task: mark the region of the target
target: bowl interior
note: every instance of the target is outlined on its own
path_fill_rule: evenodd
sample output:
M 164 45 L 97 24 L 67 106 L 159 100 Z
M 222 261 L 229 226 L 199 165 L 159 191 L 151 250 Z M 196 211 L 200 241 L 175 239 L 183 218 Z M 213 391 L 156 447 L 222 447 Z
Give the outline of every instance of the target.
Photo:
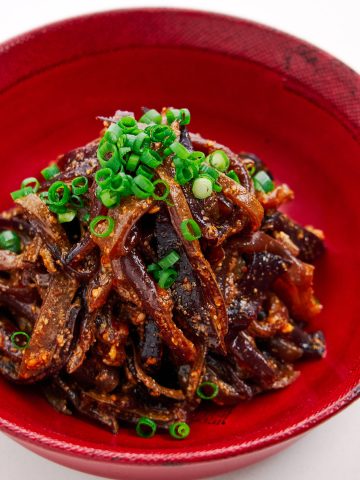
M 27 75 L 0 83 L 0 124 L 2 187 L 0 195 L 2 209 L 10 205 L 8 192 L 16 189 L 24 177 L 33 175 L 59 154 L 93 139 L 102 127 L 95 115 L 110 115 L 116 108 L 129 109 L 138 114 L 142 105 L 159 108 L 163 105 L 188 106 L 192 114 L 192 130 L 229 146 L 236 151 L 244 150 L 256 153 L 267 162 L 279 180 L 287 182 L 296 191 L 296 200 L 285 209 L 297 220 L 323 229 L 326 234 L 327 253 L 317 266 L 316 279 L 317 295 L 326 308 L 311 328 L 321 328 L 326 334 L 328 351 L 326 359 L 299 364 L 300 378 L 286 390 L 264 395 L 234 408 L 214 409 L 206 408 L 197 415 L 192 426 L 192 436 L 180 445 L 164 435 L 159 435 L 154 442 L 139 439 L 132 430 L 124 428 L 117 437 L 80 418 L 63 416 L 54 412 L 34 389 L 13 386 L 0 379 L 0 415 L 10 421 L 41 434 L 80 445 L 120 452 L 169 453 L 211 450 L 241 443 L 251 445 L 264 438 L 281 437 L 281 433 L 297 424 L 312 423 L 318 412 L 328 407 L 355 386 L 359 377 L 360 324 L 359 320 L 360 256 L 356 247 L 359 236 L 359 204 L 357 197 L 359 173 L 359 144 L 335 116 L 290 88 L 280 75 L 259 63 L 197 48 L 153 45 L 141 46 L 129 45 L 72 58 L 70 42 L 63 38 L 59 49 L 70 48 L 67 60 Z M 101 30 L 94 28 L 93 34 L 101 43 Z M 121 24 L 113 21 L 114 36 Z M 49 55 L 47 44 L 43 42 L 44 56 Z

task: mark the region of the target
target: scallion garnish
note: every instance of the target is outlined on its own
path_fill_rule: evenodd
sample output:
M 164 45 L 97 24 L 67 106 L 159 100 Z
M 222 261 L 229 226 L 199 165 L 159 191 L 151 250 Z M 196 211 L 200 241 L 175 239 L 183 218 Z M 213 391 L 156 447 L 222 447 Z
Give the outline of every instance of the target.
M 166 270 L 167 268 L 171 267 L 180 259 L 180 255 L 174 250 L 171 251 L 171 252 L 161 259 L 158 263 L 158 264 L 162 269 Z
M 122 133 L 122 128 L 121 130 L 120 126 L 115 123 L 112 123 L 108 128 L 105 133 L 103 139 L 108 142 L 116 144 L 120 137 Z
M 209 381 L 204 381 L 206 382 L 201 383 L 197 389 L 196 392 L 199 398 L 203 399 L 204 400 L 211 400 L 217 396 L 219 392 L 219 388 L 217 384 L 214 383 Z
M 134 130 L 137 130 L 137 123 L 134 117 L 128 116 L 124 116 L 119 120 L 118 125 L 122 130 L 124 133 L 128 133 L 130 134 L 134 132 Z
M 53 164 L 40 171 L 42 175 L 46 181 L 50 180 L 55 176 L 60 173 L 60 170 L 56 164 Z
M 99 216 L 95 216 L 90 223 L 90 230 L 91 234 L 97 237 L 102 238 L 108 237 L 113 231 L 114 229 L 115 223 L 113 218 L 111 217 L 101 215 Z M 105 228 L 98 228 L 101 224 L 105 224 Z
M 20 253 L 21 249 L 21 243 L 19 235 L 15 232 L 11 230 L 5 230 L 0 233 L 0 249 L 3 250 L 7 250 L 11 251 L 15 253 Z
M 88 181 L 87 177 L 83 176 L 80 176 L 75 178 L 72 181 L 72 192 L 76 195 L 82 195 L 88 192 Z
M 185 439 L 190 433 L 190 427 L 187 423 L 183 422 L 177 422 L 169 426 L 169 432 L 172 437 L 176 439 Z
M 214 182 L 218 179 L 220 174 L 219 173 L 216 169 L 204 163 L 204 164 L 201 165 L 200 169 L 200 173 L 209 177 L 211 177 L 212 181 Z
M 157 426 L 155 422 L 149 418 L 147 417 L 143 417 L 138 420 L 136 427 L 136 432 L 140 437 L 145 438 L 150 438 L 154 436 L 156 432 L 157 428 Z
M 107 187 L 110 183 L 113 176 L 113 170 L 109 168 L 103 168 L 98 170 L 95 174 L 95 180 L 98 185 L 102 187 Z
M 178 276 L 178 272 L 171 268 L 169 268 L 165 270 L 161 270 L 159 273 L 158 285 L 162 288 L 167 289 L 175 282 Z
M 84 204 L 83 200 L 80 196 L 76 195 L 72 195 L 70 199 L 70 201 L 71 205 L 78 209 L 83 208 Z
M 161 201 L 165 200 L 168 196 L 170 192 L 170 188 L 168 182 L 165 181 L 161 179 L 159 179 L 153 182 L 154 190 L 153 195 L 152 195 L 155 200 Z M 161 194 L 157 194 L 156 191 L 156 187 L 160 186 L 160 185 L 164 187 L 164 192 Z
M 224 172 L 229 168 L 230 162 L 230 161 L 226 153 L 221 150 L 217 150 L 213 152 L 208 156 L 208 161 L 211 166 L 222 172 Z
M 162 123 L 161 122 L 161 115 L 158 111 L 154 109 L 149 109 L 139 120 L 139 122 L 149 124 L 153 123 L 158 124 Z
M 155 151 L 151 149 L 145 149 L 142 153 L 140 157 L 140 161 L 147 166 L 152 168 L 156 168 L 160 165 L 162 164 L 162 160 L 159 154 Z
M 120 167 L 120 157 L 119 152 L 117 146 L 109 142 L 105 141 L 99 147 L 97 151 L 97 157 L 102 168 L 109 168 L 115 173 L 117 173 Z
M 76 210 L 72 209 L 65 209 L 67 210 L 63 213 L 58 213 L 58 219 L 59 223 L 68 223 L 75 219 L 76 214 Z
M 231 170 L 227 172 L 226 175 L 227 176 L 236 182 L 240 184 L 240 180 L 238 176 L 234 170 Z
M 30 342 L 30 337 L 26 332 L 22 331 L 17 331 L 12 334 L 10 338 L 11 343 L 13 347 L 19 350 L 23 350 L 27 348 Z
M 132 192 L 131 188 L 132 182 L 132 177 L 129 176 L 122 172 L 121 172 L 116 175 L 112 177 L 109 188 L 114 191 L 118 193 L 122 196 L 126 196 L 131 194 Z
M 146 177 L 150 180 L 154 177 L 154 170 L 153 170 L 145 165 L 141 165 L 137 168 L 136 173 L 138 175 L 142 175 Z
M 49 202 L 54 205 L 61 206 L 63 206 L 69 201 L 70 197 L 70 189 L 64 182 L 60 181 L 55 181 L 50 187 L 48 192 L 49 196 Z
M 100 199 L 103 205 L 108 208 L 112 208 L 120 204 L 120 193 L 116 191 L 108 189 L 105 189 L 100 192 Z
M 126 169 L 132 172 L 134 172 L 136 169 L 140 161 L 140 156 L 136 154 L 132 153 L 129 157 L 126 164 Z
M 181 222 L 180 227 L 183 236 L 186 240 L 191 241 L 198 240 L 202 236 L 200 227 L 199 226 L 194 219 L 186 219 Z
M 90 213 L 88 212 L 86 212 L 83 217 L 82 220 L 86 223 L 88 223 L 90 219 Z
M 271 192 L 275 187 L 273 182 L 269 175 L 263 170 L 261 170 L 255 174 L 253 178 L 255 190 L 261 191 L 267 193 Z
M 168 147 L 177 157 L 185 160 L 186 159 L 190 156 L 190 152 L 180 143 L 181 142 L 175 141 Z
M 132 190 L 135 196 L 142 199 L 147 198 L 152 195 L 154 191 L 154 187 L 152 183 L 146 176 L 142 175 L 137 175 L 133 180 L 132 186 Z
M 180 124 L 183 125 L 187 125 L 189 124 L 191 120 L 191 116 L 190 112 L 187 108 L 184 108 L 180 109 Z
M 213 188 L 213 184 L 209 177 L 208 177 L 204 175 L 200 175 L 199 177 L 194 180 L 192 189 L 193 195 L 194 193 L 195 198 L 202 199 L 208 198 L 212 194 Z
M 16 191 L 11 192 L 11 196 L 13 200 L 16 200 L 23 197 L 33 193 L 33 191 L 32 187 L 24 187 L 26 188 L 22 188 Z
M 25 179 L 24 179 L 21 184 L 21 189 L 23 189 L 27 187 L 32 188 L 32 191 L 35 193 L 39 190 L 40 186 L 40 184 L 38 180 L 34 177 L 29 177 Z

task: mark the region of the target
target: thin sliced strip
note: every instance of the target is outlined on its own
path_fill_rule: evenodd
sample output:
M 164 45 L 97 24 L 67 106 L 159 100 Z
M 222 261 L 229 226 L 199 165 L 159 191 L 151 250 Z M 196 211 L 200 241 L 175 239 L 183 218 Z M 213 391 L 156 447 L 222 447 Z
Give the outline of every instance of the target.
M 241 185 L 229 177 L 222 173 L 218 179 L 218 183 L 222 186 L 223 190 L 222 191 L 224 195 L 236 205 L 246 214 L 250 221 L 253 232 L 260 228 L 264 213 L 263 207 L 257 199 L 255 195 L 249 192 Z
M 180 185 L 175 182 L 168 170 L 169 166 L 162 166 L 157 168 L 159 176 L 169 184 L 170 190 L 171 202 L 173 206 L 167 206 L 173 226 L 183 244 L 190 262 L 200 281 L 202 287 L 207 297 L 210 317 L 218 338 L 220 348 L 224 351 L 226 350 L 224 340 L 226 334 L 228 329 L 228 321 L 225 303 L 214 273 L 210 265 L 202 253 L 198 240 L 190 241 L 185 240 L 181 231 L 181 224 L 184 219 L 192 219 L 192 215 L 185 197 Z
M 295 257 L 285 248 L 283 244 L 263 232 L 259 231 L 244 239 L 238 239 L 233 243 L 241 252 L 248 253 L 262 252 L 265 251 L 281 256 L 291 262 L 291 266 L 282 276 L 278 278 L 274 284 L 275 290 L 284 301 L 290 309 L 292 315 L 301 320 L 310 320 L 320 312 L 322 307 L 316 300 L 314 296 L 313 281 L 314 267 L 301 261 Z
M 93 241 L 98 245 L 104 257 L 109 258 L 126 255 L 127 254 L 126 243 L 130 231 L 134 225 L 145 213 L 149 211 L 154 204 L 154 199 L 142 199 L 140 200 L 134 197 L 126 197 L 119 206 L 109 210 L 108 216 L 114 220 L 115 224 L 114 231 L 107 238 L 100 238 L 93 235 L 92 236 Z
M 146 386 L 153 396 L 158 396 L 162 395 L 169 398 L 177 400 L 184 400 L 185 398 L 184 393 L 180 390 L 168 388 L 161 385 L 157 382 L 150 376 L 145 373 L 141 366 L 140 360 L 138 354 L 133 345 L 133 360 L 136 373 L 138 380 L 142 382 Z
M 146 267 L 139 256 L 136 251 L 132 251 L 131 253 L 121 259 L 121 263 L 125 274 L 133 288 L 141 299 L 142 305 L 147 314 L 151 316 L 157 324 L 163 341 L 171 348 L 176 357 L 180 360 L 186 362 L 193 362 L 195 355 L 195 348 L 191 341 L 186 338 L 183 333 L 175 324 L 172 317 L 173 303 L 169 292 L 157 286 L 153 280 L 146 271 Z
M 26 379 L 42 374 L 46 375 L 49 371 L 53 372 L 62 366 L 62 350 L 70 344 L 72 337 L 72 332 L 69 325 L 72 301 L 78 287 L 78 284 L 76 280 L 64 274 L 60 273 L 53 277 L 48 289 L 46 296 L 35 324 L 30 343 L 24 354 L 20 370 L 20 377 Z
M 55 245 L 59 247 L 63 256 L 70 250 L 70 245 L 65 232 L 61 225 L 58 222 L 56 216 L 52 214 L 44 203 L 40 199 L 37 195 L 31 194 L 16 200 L 16 203 L 22 206 L 27 217 L 34 227 L 38 234 L 43 235 L 45 242 L 53 246 Z

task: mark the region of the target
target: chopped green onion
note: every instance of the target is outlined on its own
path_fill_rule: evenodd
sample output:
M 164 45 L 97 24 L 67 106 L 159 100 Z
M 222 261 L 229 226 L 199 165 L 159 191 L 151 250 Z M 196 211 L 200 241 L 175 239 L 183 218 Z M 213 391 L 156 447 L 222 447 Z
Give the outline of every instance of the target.
M 180 258 L 180 255 L 174 250 L 172 250 L 172 251 L 158 262 L 158 265 L 164 270 L 168 269 L 168 268 L 173 266 L 176 262 L 177 263 Z
M 190 160 L 197 163 L 202 163 L 205 159 L 205 155 L 203 152 L 199 151 L 193 151 L 195 152 L 191 152 L 188 158 L 188 160 Z
M 62 206 L 66 204 L 69 200 L 70 196 L 70 190 L 68 186 L 63 182 L 62 181 L 58 181 L 53 183 L 50 187 L 48 192 L 49 194 L 49 201 L 53 204 L 58 206 Z
M 160 124 L 161 122 L 161 115 L 158 111 L 154 109 L 150 109 L 145 113 L 143 115 L 139 120 L 139 122 L 148 124 L 153 123 Z
M 136 428 L 136 432 L 140 437 L 145 438 L 150 438 L 154 436 L 156 432 L 157 428 L 157 426 L 155 422 L 149 418 L 147 417 L 141 417 L 137 423 Z
M 158 284 L 161 288 L 167 289 L 175 282 L 177 277 L 178 277 L 178 273 L 173 269 L 169 268 L 165 270 L 161 270 L 160 273 L 159 277 Z
M 15 232 L 11 230 L 5 230 L 0 233 L 0 249 L 4 250 L 8 250 L 13 252 L 16 253 L 20 253 L 21 249 L 21 243 L 19 235 Z
M 187 423 L 183 422 L 177 422 L 169 426 L 169 432 L 172 437 L 176 439 L 185 439 L 190 433 L 190 427 Z
M 126 165 L 126 169 L 132 172 L 134 172 L 136 169 L 140 161 L 140 156 L 134 153 L 132 153 L 127 161 Z
M 111 168 L 115 173 L 119 170 L 120 166 L 120 157 L 118 149 L 114 144 L 105 141 L 105 142 L 100 145 L 97 151 L 97 157 L 102 168 Z
M 90 217 L 90 213 L 88 212 L 86 213 L 85 213 L 82 219 L 83 221 L 87 223 L 88 221 L 89 223 Z
M 208 381 L 201 383 L 197 389 L 196 392 L 198 396 L 199 397 L 204 400 L 211 400 L 217 396 L 219 392 L 219 388 L 218 385 L 212 382 Z
M 13 192 L 11 192 L 11 196 L 13 200 L 16 200 L 23 197 L 33 193 L 33 191 L 32 187 L 26 187 L 24 188 L 23 188 Z
M 175 181 L 181 185 L 183 185 L 187 183 L 192 179 L 194 178 L 197 173 L 193 166 L 191 165 L 187 165 L 189 166 L 177 167 L 176 170 Z
M 168 182 L 165 181 L 161 179 L 159 179 L 153 182 L 154 189 L 153 198 L 158 201 L 160 201 L 165 200 L 168 196 L 170 192 L 170 188 Z M 165 189 L 163 194 L 158 195 L 156 192 L 156 188 L 159 184 L 160 185 L 164 186 Z
M 176 137 L 176 135 L 170 127 L 165 125 L 152 125 L 154 126 L 150 126 L 145 129 L 150 136 L 152 141 L 155 142 L 161 142 L 164 146 L 168 146 L 175 141 Z
M 58 205 L 49 203 L 48 206 L 48 207 L 51 212 L 59 214 L 60 213 L 66 213 L 67 211 L 67 207 L 64 205 Z
M 236 182 L 240 184 L 241 183 L 240 180 L 238 176 L 234 170 L 231 170 L 227 172 L 226 175 L 230 178 Z
M 168 124 L 170 124 L 174 122 L 175 120 L 179 118 L 180 114 L 180 110 L 171 108 L 169 108 L 168 110 L 167 108 L 166 115 Z
M 261 170 L 255 174 L 253 178 L 254 182 L 254 185 L 255 189 L 267 193 L 271 192 L 275 187 L 273 182 L 269 175 L 263 170 Z
M 100 195 L 100 199 L 102 203 L 105 207 L 110 208 L 117 206 L 120 202 L 120 193 L 116 191 L 108 189 L 105 189 L 101 191 Z
M 150 138 L 146 133 L 142 131 L 142 132 L 136 135 L 135 140 L 133 144 L 133 151 L 136 153 L 140 154 L 142 151 L 150 146 Z
M 154 279 L 157 281 L 159 280 L 159 276 L 160 276 L 161 269 L 157 263 L 152 263 L 154 264 L 150 264 L 147 268 L 147 272 L 153 275 Z
M 136 197 L 141 198 L 147 198 L 152 195 L 154 191 L 154 187 L 152 183 L 146 176 L 142 175 L 138 175 L 133 179 L 132 190 L 133 192 Z
M 98 185 L 102 187 L 105 187 L 109 185 L 111 181 L 113 174 L 113 170 L 109 168 L 103 168 L 98 170 L 95 174 L 95 180 Z
M 204 199 L 209 197 L 212 193 L 213 189 L 213 185 L 211 180 L 203 175 L 200 175 L 199 177 L 194 180 L 192 190 L 194 196 L 198 199 Z
M 112 123 L 106 131 L 103 138 L 105 141 L 116 144 L 122 133 L 120 126 L 115 123 Z
M 102 238 L 108 237 L 113 231 L 115 226 L 115 223 L 113 218 L 106 216 L 101 215 L 94 217 L 90 223 L 90 230 L 91 234 L 97 237 Z M 99 224 L 101 224 L 104 222 L 107 226 L 107 228 L 98 230 L 97 228 Z
M 256 165 L 254 164 L 248 164 L 247 166 L 246 164 L 246 169 L 247 169 L 250 176 L 252 177 L 256 172 Z
M 67 209 L 64 213 L 58 213 L 58 219 L 59 223 L 66 223 L 70 222 L 75 218 L 76 214 L 76 210 L 71 209 Z
M 48 197 L 48 191 L 44 191 L 39 193 L 39 198 L 45 203 L 47 203 Z
M 53 164 L 49 166 L 42 170 L 41 169 L 41 173 L 45 180 L 47 180 L 47 181 L 51 179 L 55 176 L 60 173 L 60 170 L 56 164 Z
M 219 173 L 216 169 L 211 167 L 212 166 L 206 165 L 205 163 L 201 165 L 200 170 L 201 173 L 204 174 L 212 179 L 213 183 L 214 182 L 218 179 L 220 174 Z
M 149 179 L 150 181 L 154 176 L 154 171 L 150 168 L 145 165 L 140 165 L 136 171 L 136 174 L 139 175 L 143 175 Z
M 224 172 L 229 168 L 230 162 L 230 161 L 226 153 L 221 150 L 217 150 L 213 152 L 208 156 L 208 158 L 209 164 L 213 167 L 222 172 Z
M 22 331 L 17 331 L 12 334 L 10 338 L 11 343 L 13 347 L 19 350 L 23 350 L 27 348 L 30 342 L 30 337 L 26 332 Z M 21 337 L 25 337 L 22 340 Z M 19 345 L 19 341 L 21 342 Z
M 221 192 L 222 190 L 222 186 L 217 183 L 213 183 L 213 190 L 216 192 Z
M 124 133 L 133 133 L 134 130 L 138 128 L 137 125 L 137 123 L 134 117 L 128 116 L 124 116 L 119 120 L 118 124 Z
M 183 125 L 187 125 L 190 123 L 191 117 L 190 111 L 186 108 L 182 108 L 181 110 L 180 108 L 180 124 Z
M 125 196 L 130 195 L 132 192 L 132 177 L 122 172 L 121 172 L 115 176 L 112 177 L 110 185 L 110 189 L 114 191 L 119 193 L 120 195 Z
M 176 141 L 169 145 L 169 149 L 178 157 L 185 160 L 186 159 L 190 156 L 190 153 L 180 142 Z
M 72 195 L 70 199 L 70 203 L 75 207 L 78 209 L 81 208 L 83 208 L 84 204 L 83 200 L 80 196 L 76 195 Z
M 162 164 L 162 160 L 159 154 L 155 151 L 151 149 L 145 149 L 141 155 L 140 159 L 142 163 L 152 168 L 156 168 L 160 165 Z
M 88 181 L 87 177 L 83 176 L 75 177 L 72 181 L 72 190 L 75 195 L 80 195 L 85 194 L 88 190 Z
M 119 148 L 119 156 L 121 164 L 120 167 L 122 171 L 123 169 L 123 165 L 125 166 L 127 162 L 127 158 L 126 157 L 129 152 L 131 152 L 131 148 L 129 147 L 121 147 L 123 148 Z
M 39 190 L 40 184 L 38 180 L 34 177 L 29 177 L 25 179 L 24 179 L 21 184 L 21 189 L 28 187 L 32 188 L 32 191 L 35 193 Z M 34 186 L 31 186 L 31 184 L 34 184 Z
M 186 240 L 191 241 L 198 240 L 202 236 L 200 227 L 199 226 L 195 220 L 191 219 L 186 219 L 181 222 L 180 228 L 183 236 Z

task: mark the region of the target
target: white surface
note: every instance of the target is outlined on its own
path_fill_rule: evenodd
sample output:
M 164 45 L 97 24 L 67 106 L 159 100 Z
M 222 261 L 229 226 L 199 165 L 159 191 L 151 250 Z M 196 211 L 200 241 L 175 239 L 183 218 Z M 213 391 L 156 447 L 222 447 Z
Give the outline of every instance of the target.
M 207 0 L 158 1 L 136 0 L 129 1 L 113 0 L 63 0 L 58 2 L 46 0 L 0 0 L 0 42 L 38 26 L 67 17 L 90 12 L 122 7 L 141 6 L 172 6 L 207 9 L 240 16 L 267 24 L 303 38 L 335 55 L 357 71 L 360 72 L 360 32 L 359 28 L 360 8 L 360 0 L 258 0 L 238 1 L 223 0 L 219 1 Z M 292 446 L 280 454 L 253 466 L 218 478 L 217 480 L 281 480 L 285 479 L 298 480 L 359 480 L 360 473 L 360 401 L 345 411 L 308 434 Z M 17 480 L 21 478 L 28 480 L 84 480 L 97 478 L 63 468 L 34 455 L 0 434 L 0 480 Z

